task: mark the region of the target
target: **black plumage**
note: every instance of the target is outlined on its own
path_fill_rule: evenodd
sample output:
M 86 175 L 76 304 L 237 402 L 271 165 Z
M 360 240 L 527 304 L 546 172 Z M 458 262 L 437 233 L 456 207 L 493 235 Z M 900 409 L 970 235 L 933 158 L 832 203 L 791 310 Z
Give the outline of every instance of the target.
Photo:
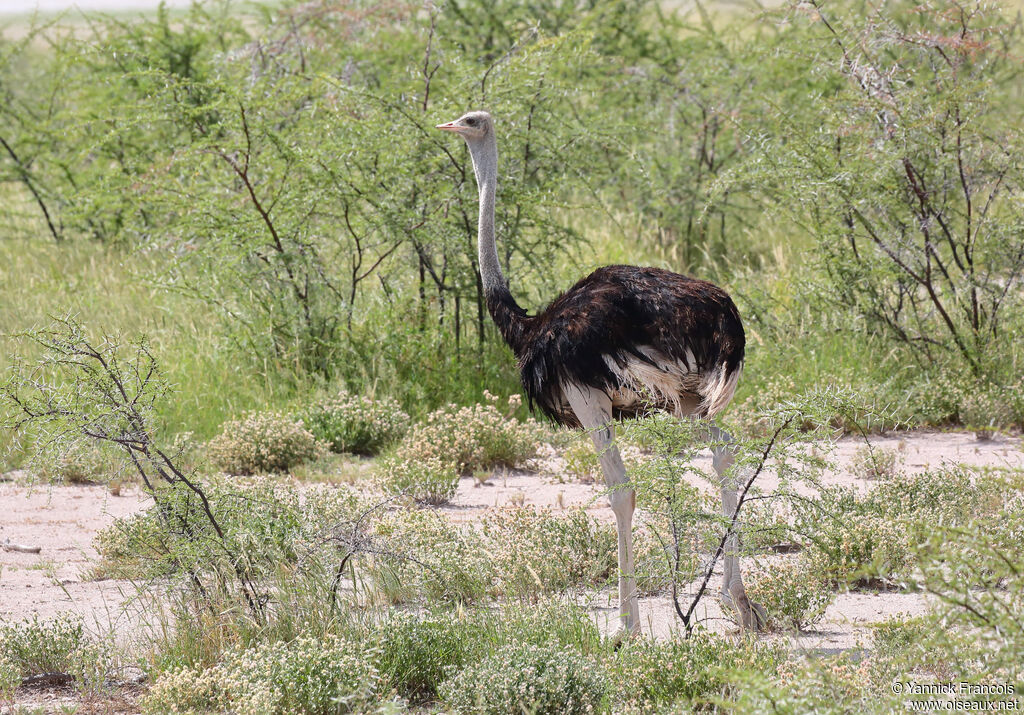
M 530 403 L 556 422 L 574 427 L 580 425 L 562 394 L 562 385 L 573 382 L 603 391 L 612 396 L 615 418 L 638 416 L 656 408 L 678 413 L 678 404 L 692 405 L 686 412 L 698 417 L 708 417 L 727 403 L 744 359 L 745 336 L 737 308 L 726 292 L 711 283 L 657 268 L 614 265 L 599 268 L 566 291 L 538 314 L 530 317 L 516 302 L 507 288 L 499 287 L 487 293 L 487 307 L 506 342 L 516 355 L 523 387 Z M 637 391 L 624 378 L 635 365 L 659 371 L 665 371 L 668 362 L 675 396 L 652 390 Z M 731 386 L 727 395 L 712 399 L 709 392 L 724 384 Z

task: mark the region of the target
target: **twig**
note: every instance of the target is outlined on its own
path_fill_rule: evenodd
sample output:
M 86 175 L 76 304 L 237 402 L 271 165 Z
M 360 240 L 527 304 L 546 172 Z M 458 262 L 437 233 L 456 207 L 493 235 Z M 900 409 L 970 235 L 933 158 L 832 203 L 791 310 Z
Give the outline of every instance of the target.
M 36 546 L 28 546 L 11 543 L 9 539 L 6 539 L 0 546 L 5 551 L 35 554 L 40 553 L 42 547 Z

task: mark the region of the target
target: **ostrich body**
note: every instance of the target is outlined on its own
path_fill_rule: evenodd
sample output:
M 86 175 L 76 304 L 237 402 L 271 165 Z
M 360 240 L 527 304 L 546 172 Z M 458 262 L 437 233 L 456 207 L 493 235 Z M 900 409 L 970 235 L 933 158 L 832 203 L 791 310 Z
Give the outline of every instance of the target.
M 601 464 L 617 526 L 620 612 L 624 633 L 631 634 L 640 627 L 632 548 L 632 518 L 636 499 L 614 440 L 613 420 L 661 410 L 679 417 L 710 418 L 726 407 L 735 392 L 744 356 L 745 337 L 739 314 L 730 296 L 713 284 L 657 268 L 616 265 L 599 268 L 561 295 L 537 315 L 530 316 L 516 303 L 501 272 L 493 231 L 498 155 L 492 119 L 487 112 L 471 112 L 438 128 L 462 135 L 470 150 L 480 195 L 478 237 L 479 265 L 488 309 L 503 338 L 517 357 L 522 383 L 530 403 L 561 425 L 589 430 Z M 721 600 L 737 609 L 742 628 L 761 628 L 765 611 L 746 597 L 738 560 L 738 539 L 732 534 L 726 548 Z M 731 520 L 736 508 L 737 492 L 731 469 L 735 457 L 729 436 L 709 421 L 706 430 L 715 439 L 714 466 L 721 481 L 724 514 Z

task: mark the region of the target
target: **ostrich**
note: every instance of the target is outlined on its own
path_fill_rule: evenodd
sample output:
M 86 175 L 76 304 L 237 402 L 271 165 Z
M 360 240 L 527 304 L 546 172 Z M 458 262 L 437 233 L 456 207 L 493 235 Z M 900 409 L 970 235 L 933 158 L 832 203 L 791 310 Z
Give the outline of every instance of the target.
M 502 336 L 517 358 L 522 384 L 530 404 L 561 425 L 589 430 L 603 471 L 617 525 L 620 620 L 620 636 L 630 636 L 640 628 L 632 545 L 632 519 L 636 500 L 615 442 L 613 420 L 662 410 L 678 417 L 710 418 L 725 408 L 734 394 L 744 358 L 745 337 L 739 314 L 731 298 L 715 285 L 658 268 L 615 265 L 602 267 L 585 277 L 536 315 L 529 315 L 514 300 L 500 268 L 494 230 L 498 152 L 493 122 L 488 112 L 474 111 L 436 128 L 461 135 L 469 147 L 479 191 L 478 251 L 480 271 L 487 307 Z M 736 609 L 741 628 L 758 629 L 764 626 L 765 610 L 747 599 L 740 570 L 737 536 L 731 535 L 725 553 L 721 602 Z M 713 465 L 720 478 L 723 512 L 731 520 L 737 505 L 737 487 L 730 469 L 736 459 L 729 435 L 708 420 L 706 431 L 715 442 Z

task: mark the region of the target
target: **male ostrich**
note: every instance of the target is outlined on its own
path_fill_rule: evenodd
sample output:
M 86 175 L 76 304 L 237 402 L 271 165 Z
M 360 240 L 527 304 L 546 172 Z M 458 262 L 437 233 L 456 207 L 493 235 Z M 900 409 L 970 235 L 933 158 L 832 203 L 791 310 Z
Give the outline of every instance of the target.
M 599 268 L 553 301 L 537 315 L 528 315 L 513 298 L 500 268 L 493 230 L 498 154 L 492 118 L 487 112 L 475 111 L 436 128 L 460 134 L 469 146 L 479 190 L 478 248 L 481 277 L 489 312 L 517 359 L 523 387 L 530 402 L 559 424 L 589 430 L 599 457 L 617 524 L 620 612 L 625 635 L 633 634 L 640 627 L 632 549 L 632 519 L 635 497 L 614 440 L 613 419 L 660 409 L 679 417 L 710 418 L 726 407 L 734 393 L 744 358 L 745 336 L 737 309 L 727 293 L 712 284 L 657 268 L 616 265 Z M 737 609 L 741 628 L 761 628 L 765 611 L 746 597 L 739 566 L 737 538 L 732 536 L 726 549 L 721 600 Z M 734 460 L 730 436 L 709 422 L 708 429 L 716 444 L 713 463 L 721 481 L 723 511 L 730 520 L 736 508 L 737 490 L 730 469 Z

